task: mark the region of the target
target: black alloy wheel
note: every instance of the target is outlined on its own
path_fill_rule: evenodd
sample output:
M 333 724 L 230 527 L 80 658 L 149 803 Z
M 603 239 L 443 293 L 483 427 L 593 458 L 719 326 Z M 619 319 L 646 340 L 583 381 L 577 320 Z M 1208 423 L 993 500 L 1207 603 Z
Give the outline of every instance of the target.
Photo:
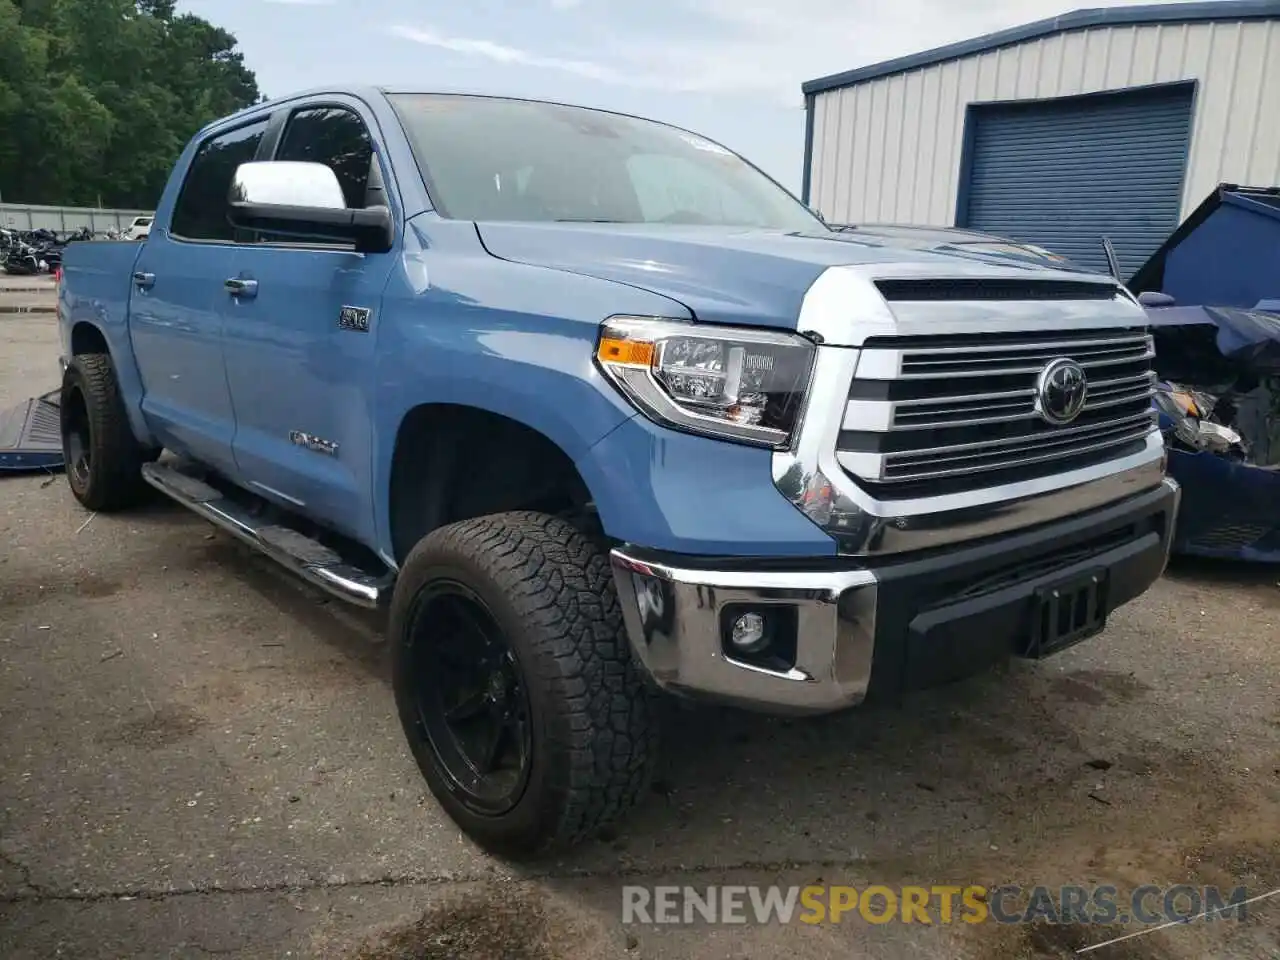
M 79 386 L 73 386 L 65 391 L 61 399 L 64 439 L 64 461 L 72 487 L 83 492 L 88 486 L 91 474 L 92 438 L 86 401 Z
M 450 579 L 433 582 L 419 597 L 408 628 L 414 635 L 417 713 L 432 749 L 456 796 L 468 807 L 480 815 L 499 816 L 511 810 L 521 799 L 529 778 L 533 755 L 529 702 L 517 657 L 485 602 L 471 588 Z
M 64 372 L 60 396 L 60 429 L 69 488 L 79 503 L 90 510 L 109 512 L 126 508 L 140 502 L 149 489 L 143 480 L 141 470 L 144 463 L 155 459 L 161 451 L 140 446 L 130 427 L 113 364 L 108 354 L 78 354 L 71 359 Z
M 432 531 L 417 543 L 399 570 L 387 628 L 392 645 L 392 679 L 401 727 L 424 779 L 445 812 L 479 845 L 501 856 L 527 861 L 573 846 L 618 819 L 646 793 L 657 744 L 657 724 L 650 693 L 631 657 L 607 553 L 564 519 L 531 511 L 516 511 L 459 521 Z

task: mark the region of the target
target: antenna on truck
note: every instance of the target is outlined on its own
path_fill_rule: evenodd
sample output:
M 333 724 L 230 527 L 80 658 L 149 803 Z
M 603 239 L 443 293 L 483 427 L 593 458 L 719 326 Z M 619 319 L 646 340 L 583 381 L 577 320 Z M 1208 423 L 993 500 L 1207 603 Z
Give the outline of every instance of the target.
M 1103 235 L 1102 243 L 1108 262 L 1109 271 L 1113 278 L 1119 282 L 1121 282 L 1120 270 L 1117 256 L 1109 237 Z

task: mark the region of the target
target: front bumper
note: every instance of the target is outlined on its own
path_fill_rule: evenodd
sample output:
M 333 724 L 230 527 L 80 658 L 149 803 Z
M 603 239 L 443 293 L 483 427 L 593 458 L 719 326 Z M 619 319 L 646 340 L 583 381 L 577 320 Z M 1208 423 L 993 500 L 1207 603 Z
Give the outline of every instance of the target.
M 1157 487 L 1101 509 L 961 548 L 876 565 L 827 558 L 813 561 L 719 561 L 657 554 L 627 547 L 612 551 L 614 576 L 633 653 L 657 685 L 669 692 L 777 713 L 824 713 L 851 707 L 870 697 L 891 696 L 968 676 L 1012 655 L 1035 655 L 1030 643 L 1040 611 L 1036 599 L 1047 589 L 1082 576 L 1099 577 L 1106 613 L 1141 594 L 1161 575 L 1167 561 L 1179 499 L 1179 486 L 1168 478 Z M 736 654 L 725 637 L 733 620 L 745 611 L 766 611 L 789 636 L 769 662 Z

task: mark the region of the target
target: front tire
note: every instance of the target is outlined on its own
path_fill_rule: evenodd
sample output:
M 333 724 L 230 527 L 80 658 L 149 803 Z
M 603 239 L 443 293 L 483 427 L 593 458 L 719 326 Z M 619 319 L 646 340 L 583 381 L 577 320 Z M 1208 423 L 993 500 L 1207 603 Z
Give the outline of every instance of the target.
M 658 739 L 651 698 L 631 657 L 606 556 L 589 540 L 562 519 L 530 511 L 477 518 L 440 528 L 417 543 L 400 573 L 392 603 L 393 683 L 401 723 L 418 764 L 433 794 L 459 826 L 482 847 L 501 855 L 522 859 L 569 847 L 620 817 L 645 792 Z
M 143 449 L 134 436 L 129 424 L 110 357 L 105 354 L 83 354 L 74 356 L 64 372 L 60 402 L 60 419 L 65 468 L 72 493 L 83 506 L 94 511 L 111 512 L 134 505 L 142 499 L 147 488 L 141 476 L 142 464 L 155 456 Z

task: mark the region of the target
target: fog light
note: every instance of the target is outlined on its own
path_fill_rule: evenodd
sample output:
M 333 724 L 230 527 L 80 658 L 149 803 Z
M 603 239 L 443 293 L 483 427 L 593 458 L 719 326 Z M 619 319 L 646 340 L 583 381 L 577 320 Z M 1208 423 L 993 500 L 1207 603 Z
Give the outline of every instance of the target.
M 732 625 L 730 639 L 734 649 L 747 653 L 753 653 L 762 650 L 768 643 L 767 621 L 763 615 L 757 612 L 748 612 L 739 616 Z

